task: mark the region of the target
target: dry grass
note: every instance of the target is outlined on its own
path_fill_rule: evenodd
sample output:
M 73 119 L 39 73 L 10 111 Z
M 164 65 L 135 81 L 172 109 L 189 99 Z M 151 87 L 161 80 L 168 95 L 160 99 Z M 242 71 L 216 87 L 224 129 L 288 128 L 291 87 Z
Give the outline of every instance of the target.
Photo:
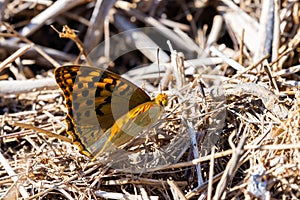
M 200 198 L 215 199 L 300 199 L 300 131 L 299 127 L 300 113 L 299 70 L 300 14 L 298 1 L 282 1 L 280 5 L 270 5 L 256 1 L 240 1 L 239 6 L 228 0 L 206 2 L 196 1 L 83 1 L 5 1 L 1 3 L 0 64 L 0 146 L 0 199 L 196 199 Z M 95 162 L 80 153 L 63 131 L 65 126 L 63 121 L 66 111 L 62 95 L 54 80 L 53 69 L 67 63 L 76 63 L 92 62 L 98 66 L 109 66 L 111 70 L 121 73 L 128 72 L 123 76 L 154 94 L 158 92 L 157 83 L 161 76 L 160 84 L 169 97 L 169 104 L 159 123 L 143 134 L 146 138 L 138 138 L 127 148 L 135 152 L 129 157 L 118 153 L 105 156 Z M 64 24 L 77 31 L 77 46 L 72 40 L 60 38 L 50 24 L 60 30 Z M 160 56 L 160 67 L 158 70 L 156 51 L 158 47 L 162 48 Z M 154 33 L 147 29 L 132 29 L 152 26 L 158 28 Z M 103 45 L 98 45 L 101 41 L 113 36 L 118 36 Z M 86 60 L 85 55 L 97 46 L 98 52 L 89 53 L 90 60 Z M 82 40 L 83 50 L 77 47 Z M 153 49 L 142 48 L 141 43 Z M 129 48 L 136 51 L 124 53 Z M 144 66 L 137 69 L 131 69 L 137 66 Z

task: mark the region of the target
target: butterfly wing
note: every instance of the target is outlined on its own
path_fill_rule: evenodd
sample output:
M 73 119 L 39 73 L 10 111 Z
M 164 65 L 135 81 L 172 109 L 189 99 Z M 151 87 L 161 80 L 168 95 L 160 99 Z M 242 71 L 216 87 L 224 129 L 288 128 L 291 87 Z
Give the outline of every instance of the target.
M 137 106 L 146 102 L 150 101 L 150 97 L 141 89 L 132 83 L 116 74 L 106 70 L 93 67 L 72 65 L 59 67 L 55 71 L 56 82 L 62 90 L 64 95 L 68 112 L 66 119 L 67 125 L 67 131 L 72 137 L 73 141 L 79 148 L 82 153 L 91 157 L 97 152 L 101 146 L 101 141 L 103 141 L 103 135 L 115 122 L 119 118 L 124 115 Z
M 146 130 L 150 127 L 157 122 L 164 110 L 163 106 L 158 104 L 154 101 L 149 101 L 137 106 L 129 112 L 125 114 L 116 121 L 111 128 L 106 131 L 103 135 L 106 139 L 102 141 L 106 141 L 100 144 L 102 145 L 97 147 L 98 151 L 97 150 L 95 157 L 96 157 L 106 151 L 109 151 L 115 149 L 128 142 L 132 139 L 136 137 L 141 131 Z

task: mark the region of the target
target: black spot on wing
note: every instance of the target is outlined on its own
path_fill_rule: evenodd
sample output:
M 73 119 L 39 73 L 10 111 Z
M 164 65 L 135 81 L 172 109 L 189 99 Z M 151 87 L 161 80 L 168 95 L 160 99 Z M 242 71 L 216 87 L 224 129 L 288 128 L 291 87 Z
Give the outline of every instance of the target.
M 80 103 L 75 103 L 74 101 L 73 106 L 73 108 L 76 110 L 78 110 L 80 106 Z
M 99 80 L 100 82 L 99 77 L 95 76 L 93 77 L 92 78 L 92 83 L 99 82 Z
M 90 99 L 86 101 L 87 106 L 91 106 L 93 104 L 93 100 Z
M 88 88 L 94 88 L 95 86 L 94 87 L 95 83 L 94 85 L 95 82 L 88 82 Z
M 96 111 L 96 114 L 100 116 L 104 116 L 104 114 L 101 110 L 102 106 L 100 107 L 98 106 L 95 111 Z
M 79 82 L 77 84 L 78 89 L 82 89 L 83 87 L 83 83 Z
M 83 92 L 82 90 L 82 95 L 83 97 L 87 97 L 89 94 L 89 90 L 84 90 Z
M 88 109 L 87 112 L 86 110 L 84 115 L 87 117 L 89 117 L 91 113 L 90 112 Z
M 113 86 L 112 88 L 113 85 L 109 83 L 106 83 L 105 85 L 105 89 L 111 92 L 112 92 L 112 90 Z

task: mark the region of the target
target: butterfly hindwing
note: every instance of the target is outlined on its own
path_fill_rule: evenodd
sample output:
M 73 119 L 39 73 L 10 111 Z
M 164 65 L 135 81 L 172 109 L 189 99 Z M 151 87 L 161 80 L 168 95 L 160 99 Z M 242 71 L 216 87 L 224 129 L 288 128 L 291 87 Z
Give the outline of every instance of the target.
M 153 101 L 149 101 L 142 104 L 134 108 L 124 115 L 117 120 L 110 129 L 107 130 L 104 134 L 105 139 L 105 143 L 101 143 L 101 149 L 97 148 L 101 151 L 96 152 L 96 157 L 104 152 L 121 146 L 129 142 L 138 135 L 141 131 L 146 130 L 155 122 L 156 122 L 164 110 L 163 107 L 157 104 Z

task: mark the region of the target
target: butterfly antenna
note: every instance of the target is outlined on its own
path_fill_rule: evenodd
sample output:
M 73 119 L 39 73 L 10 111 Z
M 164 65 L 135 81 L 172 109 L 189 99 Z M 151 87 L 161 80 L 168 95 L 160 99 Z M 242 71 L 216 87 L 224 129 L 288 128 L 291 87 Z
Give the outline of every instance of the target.
M 157 57 L 158 67 L 159 81 L 159 93 L 162 93 L 162 90 L 160 80 L 161 79 L 160 72 L 159 59 L 159 50 L 160 50 L 158 47 L 157 52 Z

